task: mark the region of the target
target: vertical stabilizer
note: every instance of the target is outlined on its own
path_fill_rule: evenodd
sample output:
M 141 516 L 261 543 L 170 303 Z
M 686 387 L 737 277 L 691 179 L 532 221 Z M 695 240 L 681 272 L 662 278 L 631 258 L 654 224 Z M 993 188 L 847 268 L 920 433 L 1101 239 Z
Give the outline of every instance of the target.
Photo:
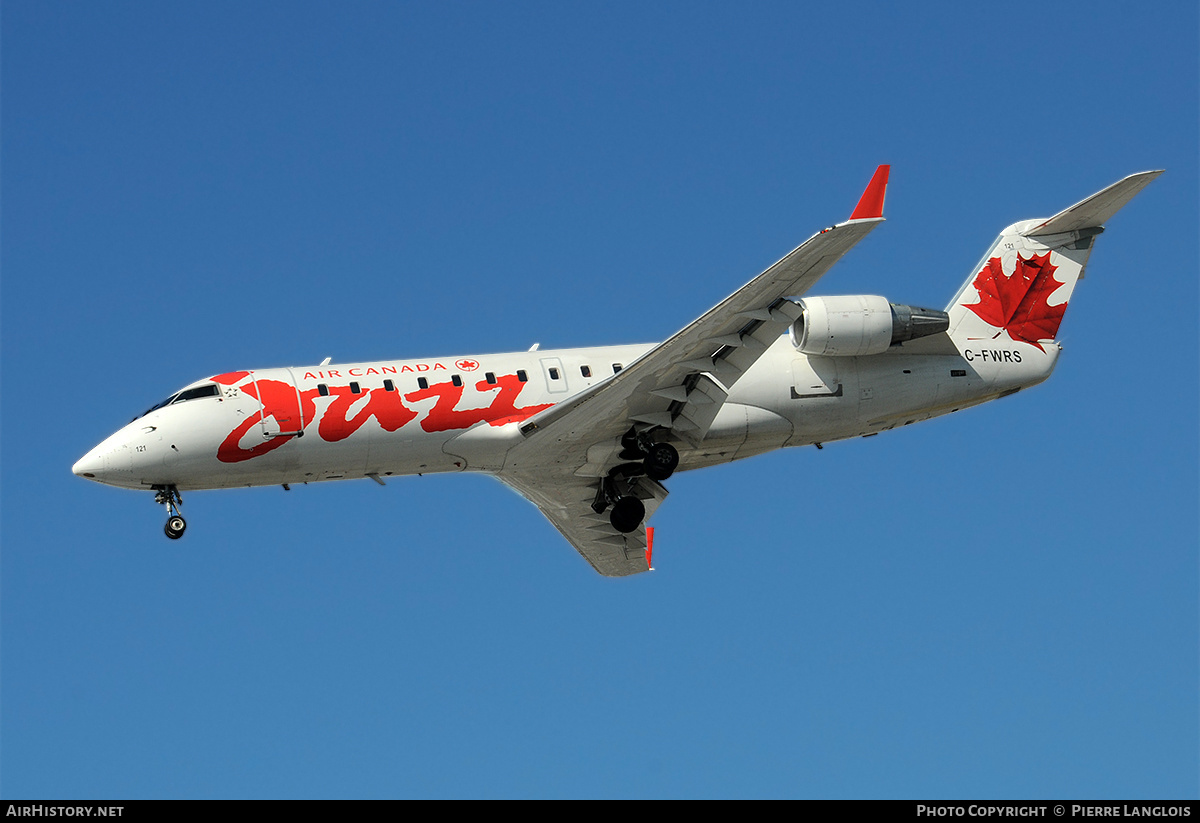
M 1096 236 L 1104 231 L 1103 224 L 1162 171 L 1142 172 L 1126 178 L 1049 219 L 1028 220 L 1007 227 L 985 255 L 946 310 L 950 317 L 950 334 L 957 340 L 989 340 L 1006 338 L 1038 347 L 1055 339 L 1075 286 L 1082 277 Z

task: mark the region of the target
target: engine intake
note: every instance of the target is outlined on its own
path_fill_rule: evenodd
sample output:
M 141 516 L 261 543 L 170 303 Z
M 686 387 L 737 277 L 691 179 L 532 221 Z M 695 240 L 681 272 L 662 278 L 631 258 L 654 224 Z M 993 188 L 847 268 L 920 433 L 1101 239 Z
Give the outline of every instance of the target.
M 794 347 L 804 354 L 830 356 L 856 356 L 882 353 L 892 345 L 946 331 L 949 326 L 949 315 L 943 311 L 889 303 L 885 297 L 869 295 L 804 298 L 797 301 L 804 313 L 791 326 L 791 340 Z

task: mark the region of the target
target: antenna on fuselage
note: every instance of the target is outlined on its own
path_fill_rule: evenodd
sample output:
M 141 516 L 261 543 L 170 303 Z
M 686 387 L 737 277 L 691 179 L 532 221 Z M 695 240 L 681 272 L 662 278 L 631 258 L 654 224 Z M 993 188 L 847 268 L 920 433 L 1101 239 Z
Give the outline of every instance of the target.
M 330 364 L 332 358 L 330 357 L 326 357 L 320 364 L 320 366 L 325 366 Z
M 530 348 L 528 351 L 532 352 L 537 351 L 540 345 L 540 343 L 534 343 Z

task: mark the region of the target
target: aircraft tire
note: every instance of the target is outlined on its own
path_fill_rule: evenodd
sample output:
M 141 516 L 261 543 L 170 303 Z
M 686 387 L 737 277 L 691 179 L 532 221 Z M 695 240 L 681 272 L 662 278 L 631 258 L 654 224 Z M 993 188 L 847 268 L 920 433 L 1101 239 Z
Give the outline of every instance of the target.
M 186 522 L 181 516 L 175 515 L 168 518 L 164 531 L 167 537 L 171 539 L 180 539 L 186 528 Z
M 632 496 L 620 497 L 613 506 L 610 515 L 610 523 L 618 532 L 627 533 L 635 531 L 642 522 L 645 516 L 645 506 L 639 498 Z
M 670 443 L 656 443 L 651 448 L 644 461 L 644 465 L 647 476 L 656 481 L 664 481 L 672 475 L 678 466 L 679 462 L 679 453 Z

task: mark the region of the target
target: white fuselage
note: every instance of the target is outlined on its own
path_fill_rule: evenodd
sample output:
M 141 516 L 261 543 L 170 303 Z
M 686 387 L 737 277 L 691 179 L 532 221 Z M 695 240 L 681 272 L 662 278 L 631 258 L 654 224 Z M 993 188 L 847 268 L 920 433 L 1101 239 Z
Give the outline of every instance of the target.
M 138 489 L 173 486 L 181 491 L 471 470 L 503 475 L 509 447 L 520 440 L 519 422 L 597 384 L 653 347 L 638 345 L 233 372 L 191 384 L 179 394 L 194 393 L 144 414 L 102 442 L 75 465 L 74 473 L 111 485 Z M 1052 372 L 1059 350 L 1056 344 L 1037 345 L 1009 340 L 914 341 L 874 356 L 820 357 L 798 353 L 785 334 L 738 380 L 699 446 L 679 442 L 680 471 L 718 464 L 778 449 L 867 435 L 953 411 L 1041 382 Z

